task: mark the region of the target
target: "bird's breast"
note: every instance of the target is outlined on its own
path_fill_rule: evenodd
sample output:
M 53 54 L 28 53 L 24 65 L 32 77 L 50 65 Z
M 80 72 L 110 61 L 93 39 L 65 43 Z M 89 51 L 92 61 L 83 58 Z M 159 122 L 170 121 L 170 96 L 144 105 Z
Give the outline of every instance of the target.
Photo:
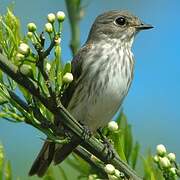
M 83 71 L 81 81 L 78 86 L 75 94 L 71 103 L 72 104 L 78 101 L 78 102 L 74 108 L 70 110 L 73 116 L 84 124 L 88 126 L 92 131 L 96 130 L 97 128 L 105 126 L 112 118 L 119 108 L 122 102 L 128 91 L 132 78 L 132 68 L 130 64 L 130 56 L 124 55 L 125 51 L 122 49 L 116 50 L 118 49 L 109 49 L 105 51 L 105 48 L 102 48 L 102 51 L 97 52 L 96 53 L 97 49 L 89 53 L 86 60 L 83 65 Z M 81 90 L 81 94 L 77 92 Z

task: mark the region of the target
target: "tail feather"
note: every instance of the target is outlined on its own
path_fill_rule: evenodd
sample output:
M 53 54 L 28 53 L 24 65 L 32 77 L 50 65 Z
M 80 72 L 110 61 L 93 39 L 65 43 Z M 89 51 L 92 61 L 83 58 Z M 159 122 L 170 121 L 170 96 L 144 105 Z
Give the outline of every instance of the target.
M 75 136 L 71 139 L 70 143 L 62 145 L 58 145 L 52 142 L 45 142 L 40 152 L 34 162 L 29 172 L 29 176 L 31 176 L 36 175 L 40 177 L 43 177 L 52 161 L 53 160 L 55 165 L 56 165 L 62 162 L 81 142 L 81 140 Z
M 44 175 L 53 159 L 54 154 L 55 150 L 55 144 L 51 142 L 45 142 L 40 152 L 34 162 L 29 172 L 29 176 L 32 176 L 36 174 L 37 175 L 40 177 L 42 177 Z
M 69 143 L 62 146 L 59 146 L 55 151 L 53 160 L 55 165 L 59 164 L 60 163 L 65 160 L 68 155 L 72 153 L 71 152 L 81 143 L 81 140 L 79 138 L 75 137 L 73 137 Z

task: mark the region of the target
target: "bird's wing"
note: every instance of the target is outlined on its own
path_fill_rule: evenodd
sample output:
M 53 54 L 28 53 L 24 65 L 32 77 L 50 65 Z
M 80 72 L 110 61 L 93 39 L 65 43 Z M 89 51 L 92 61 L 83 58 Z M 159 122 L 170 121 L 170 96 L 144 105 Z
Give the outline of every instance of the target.
M 73 59 L 71 63 L 72 67 L 72 70 L 71 71 L 73 75 L 73 80 L 68 87 L 64 92 L 61 98 L 61 102 L 64 106 L 65 107 L 67 108 L 68 105 L 78 84 L 78 81 L 81 76 L 82 72 L 82 62 L 85 61 L 85 56 L 87 52 L 91 49 L 91 44 L 87 44 L 81 48 L 77 54 Z
M 79 79 L 81 78 L 82 72 L 82 64 L 86 57 L 87 53 L 91 48 L 92 47 L 91 44 L 87 44 L 81 48 L 76 56 L 73 58 L 72 63 L 72 72 L 74 80 L 70 83 L 69 87 L 65 90 L 61 99 L 62 104 L 66 107 L 67 107 L 72 97 L 75 90 L 78 85 Z M 58 147 L 55 151 L 53 160 L 55 164 L 58 164 L 64 160 L 81 142 L 81 139 L 74 135 L 71 139 L 71 141 L 67 144 L 59 146 Z

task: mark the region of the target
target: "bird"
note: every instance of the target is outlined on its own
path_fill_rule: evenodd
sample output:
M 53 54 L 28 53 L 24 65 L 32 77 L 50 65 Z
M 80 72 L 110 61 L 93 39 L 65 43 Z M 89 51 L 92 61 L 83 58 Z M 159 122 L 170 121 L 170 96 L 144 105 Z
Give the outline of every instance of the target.
M 70 84 L 63 94 L 61 101 L 74 118 L 87 127 L 92 133 L 96 133 L 98 129 L 106 126 L 116 113 L 122 104 L 122 103 L 128 92 L 132 82 L 134 74 L 134 56 L 131 50 L 133 43 L 135 37 L 140 31 L 153 28 L 153 26 L 145 23 L 138 17 L 125 10 L 110 10 L 97 16 L 90 30 L 87 40 L 74 57 L 71 63 L 72 65 L 72 72 L 74 80 Z M 53 160 L 55 165 L 61 163 L 81 142 L 78 138 L 72 137 L 69 143 L 64 145 L 57 145 L 53 142 L 46 141 L 28 173 L 31 176 L 37 174 L 40 178 L 44 175 Z

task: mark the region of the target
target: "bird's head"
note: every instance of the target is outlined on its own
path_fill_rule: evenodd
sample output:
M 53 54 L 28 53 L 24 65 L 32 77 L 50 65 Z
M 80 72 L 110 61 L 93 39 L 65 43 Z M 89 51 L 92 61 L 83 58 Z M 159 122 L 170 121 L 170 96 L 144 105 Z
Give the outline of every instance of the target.
M 148 29 L 153 28 L 151 25 L 143 23 L 138 17 L 133 15 L 127 11 L 119 11 L 115 10 L 113 11 L 109 11 L 102 14 L 98 16 L 92 26 L 91 30 L 89 34 L 89 38 L 88 39 L 94 40 L 96 41 L 101 40 L 105 38 L 116 39 L 127 42 L 134 38 L 134 37 L 139 31 Z

